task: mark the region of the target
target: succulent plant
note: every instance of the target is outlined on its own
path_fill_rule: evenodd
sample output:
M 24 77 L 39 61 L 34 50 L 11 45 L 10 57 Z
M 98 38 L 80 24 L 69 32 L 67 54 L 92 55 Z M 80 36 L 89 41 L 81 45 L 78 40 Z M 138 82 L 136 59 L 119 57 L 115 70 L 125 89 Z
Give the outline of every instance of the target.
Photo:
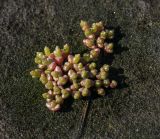
M 46 107 L 50 110 L 55 112 L 61 109 L 61 108 L 64 103 L 65 99 L 72 97 L 77 100 L 83 97 L 88 97 L 93 94 L 97 93 L 98 95 L 103 96 L 107 93 L 104 91 L 108 88 L 114 88 L 117 86 L 117 82 L 108 78 L 110 66 L 105 64 L 100 67 L 97 66 L 98 62 L 98 59 L 100 55 L 100 51 L 103 50 L 107 53 L 113 53 L 113 43 L 106 43 L 106 39 L 113 39 L 114 35 L 114 30 L 105 30 L 102 22 L 93 23 L 91 27 L 87 22 L 82 20 L 79 24 L 84 32 L 86 38 L 83 41 L 84 45 L 88 47 L 91 50 L 87 53 L 81 54 L 72 54 L 70 50 L 70 46 L 67 44 L 64 45 L 62 49 L 56 46 L 53 52 L 46 45 L 44 48 L 44 52 L 36 52 L 35 62 L 38 66 L 38 68 L 29 72 L 33 78 L 38 78 L 44 84 L 47 91 L 41 95 L 46 101 Z
M 86 38 L 83 41 L 84 45 L 88 47 L 90 49 L 94 49 L 98 48 L 102 49 L 107 53 L 113 53 L 113 47 L 114 47 L 113 43 L 106 43 L 106 40 L 110 40 L 111 41 L 114 37 L 114 30 L 111 30 L 105 29 L 103 23 L 101 22 L 94 23 L 90 26 L 88 22 L 81 20 L 80 25 L 83 31 Z

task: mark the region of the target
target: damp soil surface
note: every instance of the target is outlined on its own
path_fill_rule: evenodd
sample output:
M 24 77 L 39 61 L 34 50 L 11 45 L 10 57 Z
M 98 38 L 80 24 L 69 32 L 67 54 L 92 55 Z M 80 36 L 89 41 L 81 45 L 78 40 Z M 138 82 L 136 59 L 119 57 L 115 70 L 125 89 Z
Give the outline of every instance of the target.
M 0 91 L 0 138 L 19 139 L 46 139 L 50 138 L 55 139 L 69 139 L 73 138 L 96 139 L 156 139 L 160 138 L 160 0 L 66 0 L 1 0 L 0 3 Z M 115 53 L 109 59 L 103 58 L 104 62 L 112 64 L 111 76 L 119 81 L 119 87 L 111 92 L 109 89 L 107 97 L 101 98 L 91 98 L 88 104 L 88 100 L 73 101 L 71 100 L 67 103 L 68 107 L 64 108 L 62 112 L 52 113 L 45 107 L 45 103 L 41 96 L 45 90 L 38 80 L 34 80 L 29 76 L 29 71 L 35 67 L 34 60 L 35 53 L 42 50 L 47 45 L 53 49 L 56 45 L 61 46 L 66 43 L 72 44 L 72 51 L 75 53 L 85 51 L 82 43 L 83 35 L 79 25 L 81 19 L 91 22 L 103 21 L 107 27 L 116 29 L 115 48 Z

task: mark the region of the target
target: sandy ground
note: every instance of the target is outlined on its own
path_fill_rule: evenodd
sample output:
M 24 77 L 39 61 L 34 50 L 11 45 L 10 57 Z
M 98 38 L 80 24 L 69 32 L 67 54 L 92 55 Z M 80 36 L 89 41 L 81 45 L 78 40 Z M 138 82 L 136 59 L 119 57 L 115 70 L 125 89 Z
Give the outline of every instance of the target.
M 5 138 L 14 139 L 37 139 L 49 138 L 56 139 L 69 139 L 73 138 L 96 139 L 104 138 L 109 139 L 156 139 L 160 138 L 160 44 L 160 0 L 70 0 L 1 0 L 0 3 L 0 93 L 0 129 L 1 139 Z M 44 105 L 44 101 L 41 96 L 45 88 L 36 80 L 32 80 L 28 72 L 35 67 L 33 60 L 36 51 L 41 51 L 46 44 L 53 49 L 57 45 L 61 46 L 66 42 L 72 45 L 73 52 L 82 52 L 84 49 L 81 42 L 83 37 L 79 24 L 81 18 L 90 22 L 90 23 L 102 20 L 106 25 L 117 29 L 117 48 L 111 62 L 114 69 L 112 74 L 115 79 L 116 77 L 122 86 L 109 93 L 113 93 L 103 98 L 99 98 L 92 100 L 86 118 L 83 128 L 79 134 L 78 130 L 83 122 L 82 117 L 87 101 L 85 100 L 75 102 L 67 109 L 60 113 L 50 113 Z M 128 85 L 123 86 L 124 82 Z

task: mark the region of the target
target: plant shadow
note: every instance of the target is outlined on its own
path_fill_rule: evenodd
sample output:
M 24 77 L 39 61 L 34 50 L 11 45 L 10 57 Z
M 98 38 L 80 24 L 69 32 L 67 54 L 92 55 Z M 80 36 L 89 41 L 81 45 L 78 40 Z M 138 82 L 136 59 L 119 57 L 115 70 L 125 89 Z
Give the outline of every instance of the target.
M 65 112 L 63 113 L 69 112 L 73 110 L 72 105 L 74 101 L 73 98 L 69 97 L 71 98 L 66 99 L 64 102 L 62 109 L 60 109 L 60 112 Z
M 115 31 L 115 35 L 113 39 L 107 42 L 113 42 L 114 46 L 114 53 L 112 54 L 107 54 L 103 53 L 102 56 L 103 54 L 101 61 L 102 62 L 101 65 L 106 64 L 112 65 L 113 60 L 115 59 L 115 55 L 120 55 L 121 53 L 130 50 L 126 47 L 121 47 L 123 46 L 119 43 L 122 38 L 125 37 L 125 34 L 121 32 L 121 28 L 119 26 L 115 28 L 111 27 L 107 28 L 109 29 L 113 29 Z M 126 77 L 125 77 L 123 68 L 121 68 L 117 69 L 111 66 L 110 71 L 109 78 L 112 79 L 116 80 L 119 83 L 118 88 L 119 89 L 121 89 L 129 86 L 126 85 L 126 83 L 124 83 L 124 80 L 128 78 Z
M 115 55 L 117 55 L 121 54 L 121 53 L 129 50 L 128 48 L 123 46 L 122 48 L 122 45 L 119 43 L 121 39 L 125 37 L 125 34 L 121 32 L 121 28 L 119 26 L 115 28 L 111 27 L 106 28 L 109 29 L 113 29 L 114 31 L 114 38 L 109 40 L 106 40 L 107 44 L 108 43 L 112 42 L 114 45 L 114 52 L 111 54 L 107 54 L 103 52 L 101 55 L 102 55 L 101 58 L 102 58 L 101 61 L 103 64 L 106 63 L 110 65 L 111 65 L 114 59 L 115 59 Z

